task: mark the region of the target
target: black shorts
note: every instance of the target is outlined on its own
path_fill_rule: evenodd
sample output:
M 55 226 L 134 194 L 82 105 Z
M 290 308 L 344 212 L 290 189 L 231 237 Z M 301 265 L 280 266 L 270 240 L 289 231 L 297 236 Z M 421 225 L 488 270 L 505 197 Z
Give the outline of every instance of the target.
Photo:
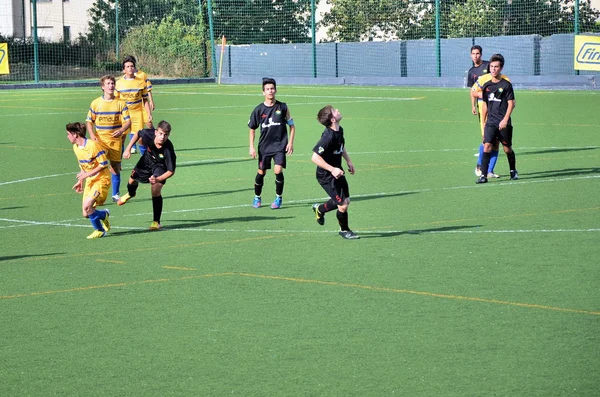
M 321 179 L 318 179 L 319 183 L 322 187 L 327 193 L 331 199 L 335 201 L 337 205 L 343 205 L 345 200 L 350 198 L 349 187 L 345 176 L 342 176 L 336 180 L 332 175 L 331 178 L 325 180 Z
M 158 177 L 164 174 L 167 170 L 163 165 L 157 165 L 150 169 L 147 167 L 140 167 L 136 166 L 133 170 L 131 174 L 131 178 L 141 183 L 149 183 L 149 178 L 152 176 Z M 165 184 L 166 180 L 162 181 L 158 181 L 158 183 Z
M 498 126 L 485 124 L 484 135 L 483 143 L 494 143 L 497 139 L 503 146 L 512 147 L 513 128 L 512 125 L 507 125 L 504 129 L 500 130 Z
M 263 155 L 259 150 L 258 157 L 258 168 L 261 170 L 267 170 L 271 168 L 271 162 L 274 161 L 275 165 L 279 165 L 283 168 L 286 168 L 286 156 L 285 152 L 281 152 L 273 153 L 267 155 Z

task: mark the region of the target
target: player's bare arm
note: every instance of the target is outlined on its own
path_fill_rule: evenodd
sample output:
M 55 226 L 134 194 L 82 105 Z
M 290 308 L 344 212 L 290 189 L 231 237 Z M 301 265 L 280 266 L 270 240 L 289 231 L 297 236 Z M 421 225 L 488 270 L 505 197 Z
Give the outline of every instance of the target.
M 88 121 L 86 123 L 86 128 L 91 140 L 98 141 L 98 140 L 94 132 L 94 130 L 93 123 Z
M 128 159 L 130 158 L 131 154 L 131 149 L 135 143 L 139 140 L 139 131 L 136 131 L 131 138 L 129 143 L 123 153 L 123 158 Z
M 82 181 L 89 177 L 93 176 L 97 174 L 102 170 L 108 166 L 109 165 L 98 165 L 97 167 L 92 170 L 88 172 L 80 171 L 77 175 L 77 177 L 78 181 Z
M 499 129 L 505 129 L 508 124 L 509 119 L 515 106 L 515 102 L 514 100 L 510 100 L 507 102 L 508 106 L 506 114 L 499 124 Z
M 112 137 L 121 137 L 124 133 L 126 131 L 130 128 L 131 122 L 131 120 L 127 120 L 122 126 L 122 127 L 111 134 Z
M 174 175 L 174 172 L 170 171 L 166 171 L 165 173 L 157 177 L 155 176 L 154 175 L 149 178 L 149 182 L 152 184 L 162 182 L 168 179 Z
M 344 175 L 344 171 L 340 168 L 334 167 L 329 164 L 320 156 L 316 153 L 315 154 L 314 151 L 312 156 L 311 161 L 321 168 L 322 168 L 328 171 L 337 179 Z
M 289 155 L 293 154 L 293 143 L 295 135 L 295 125 L 291 125 L 290 128 L 288 143 L 286 147 L 286 153 Z
M 343 157 L 346 161 L 348 167 L 348 171 L 352 174 L 356 173 L 355 172 L 355 169 L 353 164 L 351 160 L 349 155 L 346 150 L 346 146 L 345 148 L 344 146 L 342 154 Z
M 249 132 L 249 154 L 253 159 L 256 158 L 256 151 L 254 146 L 254 142 L 256 133 L 256 130 L 254 129 L 250 129 Z

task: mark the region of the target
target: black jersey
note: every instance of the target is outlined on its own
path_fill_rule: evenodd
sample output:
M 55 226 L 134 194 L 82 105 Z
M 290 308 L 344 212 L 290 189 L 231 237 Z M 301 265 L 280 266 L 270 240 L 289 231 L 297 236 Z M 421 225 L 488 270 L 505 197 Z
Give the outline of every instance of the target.
M 483 75 L 489 73 L 489 62 L 487 61 L 482 61 L 482 63 L 478 66 L 474 66 L 470 68 L 468 72 L 467 87 L 470 88 L 474 85 L 478 78 Z
M 495 83 L 491 80 L 485 83 L 482 87 L 482 99 L 487 105 L 487 111 L 488 109 L 486 124 L 487 125 L 499 126 L 500 121 L 505 117 L 508 109 L 508 101 L 515 99 L 513 87 L 511 83 L 505 79 L 500 79 L 500 81 Z M 511 121 L 509 117 L 508 125 L 511 125 Z
M 338 132 L 330 128 L 326 128 L 317 144 L 312 151 L 322 157 L 325 162 L 334 167 L 342 169 L 342 157 L 345 141 L 343 134 L 343 129 L 340 125 Z M 318 180 L 325 180 L 331 178 L 332 176 L 330 172 L 318 166 L 316 172 Z
M 260 135 L 258 145 L 259 152 L 264 155 L 269 155 L 280 152 L 285 152 L 288 144 L 287 121 L 286 119 L 288 111 L 286 103 L 276 101 L 273 106 L 266 106 L 263 102 L 255 108 L 251 114 L 248 123 L 248 127 L 255 130 L 260 127 Z
M 168 138 L 164 143 L 161 148 L 157 148 L 154 143 L 155 135 L 155 129 L 143 129 L 138 133 L 142 140 L 142 145 L 146 147 L 146 151 L 138 163 L 138 168 L 142 162 L 144 167 L 149 170 L 153 170 L 158 165 L 162 166 L 168 171 L 175 172 L 176 164 L 176 157 L 173 144 Z

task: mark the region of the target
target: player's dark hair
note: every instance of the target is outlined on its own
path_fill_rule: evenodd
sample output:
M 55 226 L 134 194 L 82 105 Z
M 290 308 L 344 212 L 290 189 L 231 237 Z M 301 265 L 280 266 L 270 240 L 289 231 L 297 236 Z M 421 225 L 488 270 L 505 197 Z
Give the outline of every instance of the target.
M 125 57 L 122 63 L 123 68 L 125 67 L 125 63 L 130 62 L 132 62 L 134 67 L 136 67 L 136 58 L 130 55 Z
M 275 89 L 276 89 L 276 83 L 275 79 L 266 77 L 262 79 L 262 87 L 264 92 L 264 89 L 265 85 L 269 84 L 273 84 Z
M 157 128 L 159 128 L 163 131 L 168 134 L 170 134 L 171 130 L 171 125 L 167 121 L 163 120 L 159 122 Z
M 112 83 L 116 82 L 116 80 L 114 76 L 110 75 L 105 75 L 100 78 L 100 86 L 104 86 L 103 85 L 106 80 L 110 80 L 114 82 Z
M 79 122 L 74 122 L 66 124 L 66 130 L 71 133 L 78 135 L 80 137 L 85 138 L 86 136 L 86 127 L 83 123 Z
M 480 54 L 483 54 L 482 47 L 479 45 L 473 45 L 471 48 L 471 53 L 474 50 L 479 50 Z
M 490 57 L 489 62 L 491 63 L 497 61 L 500 63 L 500 67 L 503 67 L 505 62 L 504 57 L 500 54 L 494 54 Z
M 334 107 L 331 105 L 327 105 L 320 110 L 317 115 L 317 119 L 319 123 L 327 127 L 330 127 L 332 123 L 331 122 L 332 117 L 333 119 L 333 115 Z

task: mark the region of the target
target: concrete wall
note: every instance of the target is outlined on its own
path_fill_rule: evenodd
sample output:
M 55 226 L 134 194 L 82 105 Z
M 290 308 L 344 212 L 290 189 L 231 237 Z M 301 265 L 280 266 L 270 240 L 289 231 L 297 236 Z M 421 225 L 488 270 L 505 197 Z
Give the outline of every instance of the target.
M 574 34 L 563 34 L 543 37 L 537 35 L 486 37 L 481 38 L 445 39 L 441 40 L 441 64 L 437 65 L 436 40 L 420 40 L 348 43 L 330 43 L 316 44 L 316 76 L 312 44 L 289 44 L 226 46 L 223 62 L 223 77 L 261 76 L 270 75 L 299 77 L 464 77 L 471 64 L 469 53 L 473 41 L 484 48 L 484 60 L 495 53 L 502 53 L 506 60 L 504 71 L 508 76 L 525 76 L 576 75 L 573 65 Z M 220 61 L 220 47 L 217 47 L 217 62 Z M 579 74 L 596 74 L 583 71 Z

